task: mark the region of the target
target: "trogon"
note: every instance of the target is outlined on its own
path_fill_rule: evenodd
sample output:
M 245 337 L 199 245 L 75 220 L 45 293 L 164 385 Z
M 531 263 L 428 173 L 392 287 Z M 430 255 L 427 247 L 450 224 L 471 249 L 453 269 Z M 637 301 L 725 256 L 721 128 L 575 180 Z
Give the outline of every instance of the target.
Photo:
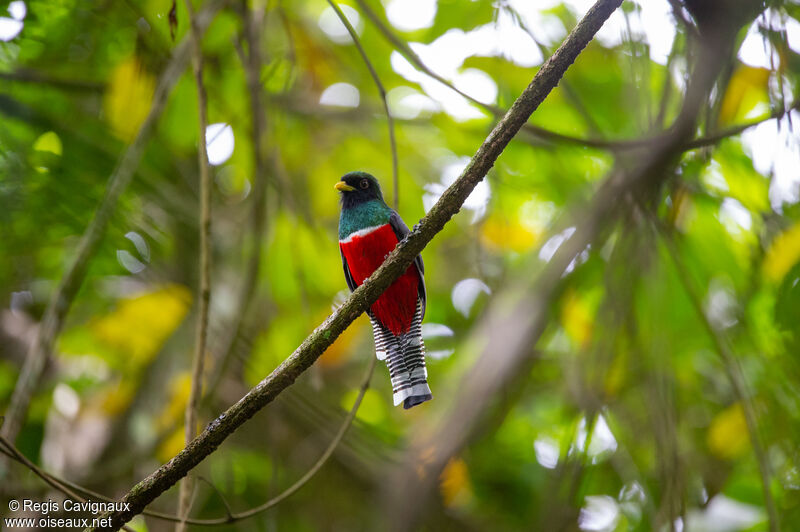
M 377 358 L 387 364 L 393 388 L 393 401 L 396 406 L 402 402 L 406 410 L 433 398 L 427 380 L 421 325 L 426 308 L 426 290 L 424 280 L 424 265 L 421 257 L 417 256 L 414 261 L 402 275 L 388 287 L 367 312 L 372 325 Z M 352 292 L 381 265 L 386 257 L 410 231 L 397 213 L 385 203 L 377 179 L 368 173 L 359 171 L 345 174 L 334 188 L 341 192 L 341 211 L 339 223 L 339 244 L 345 277 L 348 286 Z

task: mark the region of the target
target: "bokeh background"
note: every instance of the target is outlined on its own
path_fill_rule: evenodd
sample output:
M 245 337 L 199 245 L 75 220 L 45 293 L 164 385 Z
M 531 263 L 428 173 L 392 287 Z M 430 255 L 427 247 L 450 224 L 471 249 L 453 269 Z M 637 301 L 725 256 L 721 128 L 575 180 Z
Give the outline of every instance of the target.
M 800 112 L 800 4 L 774 0 L 738 34 L 735 49 L 699 120 L 700 147 L 688 147 L 648 211 L 614 227 L 570 264 L 549 307 L 547 325 L 522 374 L 497 397 L 474 398 L 495 403 L 478 432 L 443 471 L 420 525 L 425 530 L 625 530 L 724 531 L 769 529 L 765 479 L 783 530 L 800 530 L 800 365 Z M 332 186 L 346 171 L 367 170 L 380 178 L 388 203 L 394 202 L 390 140 L 381 96 L 345 27 L 325 0 L 232 2 L 217 12 L 202 41 L 210 126 L 198 132 L 196 86 L 189 67 L 180 75 L 114 214 L 58 337 L 16 439 L 17 448 L 42 469 L 115 498 L 182 449 L 196 316 L 199 232 L 198 146 L 206 145 L 212 171 L 212 290 L 207 369 L 200 418 L 207 423 L 273 370 L 347 295 L 337 244 L 338 198 Z M 410 411 L 392 407 L 388 371 L 379 364 L 351 429 L 319 472 L 298 492 L 267 512 L 216 528 L 248 530 L 376 530 L 385 528 L 387 481 L 421 427 L 435 427 L 487 337 L 480 326 L 496 295 L 539 273 L 574 229 L 572 220 L 615 165 L 647 154 L 624 146 L 663 131 L 679 111 L 696 44 L 689 10 L 666 0 L 625 0 L 530 120 L 545 132 L 521 131 L 457 215 L 425 250 L 428 307 L 424 328 L 434 401 Z M 157 81 L 189 28 L 185 5 L 166 1 L 17 0 L 0 3 L 0 404 L 6 409 L 48 303 L 106 191 L 109 176 L 150 110 Z M 340 3 L 382 82 L 395 124 L 399 162 L 399 213 L 413 227 L 462 170 L 497 120 L 490 107 L 507 109 L 588 8 L 591 1 L 366 0 L 375 20 L 354 0 Z M 254 507 L 288 487 L 316 462 L 345 418 L 374 351 L 368 320 L 362 315 L 304 375 L 200 465 L 192 515 L 207 519 Z M 27 468 L 6 458 L 2 470 L 3 518 L 10 498 L 61 498 Z M 137 530 L 166 530 L 174 524 L 141 515 L 131 525 Z M 176 488 L 155 501 L 153 508 L 175 513 Z M 252 103 L 254 89 L 262 101 L 263 132 L 259 139 Z M 248 67 L 258 83 L 248 87 Z M 748 409 L 758 425 L 747 427 Z

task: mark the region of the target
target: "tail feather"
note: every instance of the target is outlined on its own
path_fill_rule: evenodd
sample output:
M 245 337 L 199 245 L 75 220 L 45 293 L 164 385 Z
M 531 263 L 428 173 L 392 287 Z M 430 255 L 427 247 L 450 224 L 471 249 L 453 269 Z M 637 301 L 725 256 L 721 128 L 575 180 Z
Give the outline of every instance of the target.
M 372 314 L 368 313 L 369 315 L 373 331 L 376 353 L 376 357 L 381 361 L 386 360 L 390 348 L 394 343 L 394 337 L 388 329 L 382 326 Z
M 419 302 L 410 330 L 398 337 L 377 321 L 374 316 L 370 316 L 375 341 L 377 358 L 386 362 L 389 372 L 393 388 L 393 399 L 395 407 L 403 402 L 405 410 L 434 398 L 427 382 L 427 373 L 424 360 L 425 350 L 421 332 L 422 311 Z

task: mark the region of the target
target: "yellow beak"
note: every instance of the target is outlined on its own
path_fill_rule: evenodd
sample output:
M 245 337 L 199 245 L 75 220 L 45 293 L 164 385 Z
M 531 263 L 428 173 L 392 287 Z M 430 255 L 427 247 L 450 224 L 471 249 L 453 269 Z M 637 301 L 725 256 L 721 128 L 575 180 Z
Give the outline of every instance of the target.
M 355 188 L 347 184 L 343 181 L 338 181 L 334 186 L 335 189 L 342 192 L 352 191 L 356 189 Z

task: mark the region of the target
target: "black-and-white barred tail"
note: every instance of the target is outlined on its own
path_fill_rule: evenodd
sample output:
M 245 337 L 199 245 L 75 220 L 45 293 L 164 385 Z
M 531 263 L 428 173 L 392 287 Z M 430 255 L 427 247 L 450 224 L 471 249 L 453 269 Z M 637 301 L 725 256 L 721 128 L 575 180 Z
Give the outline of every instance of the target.
M 389 372 L 393 388 L 393 400 L 395 406 L 403 402 L 405 410 L 432 399 L 431 391 L 427 382 L 427 371 L 425 365 L 425 349 L 422 337 L 422 310 L 419 302 L 410 328 L 408 332 L 396 337 L 392 332 L 377 321 L 374 317 L 370 316 L 378 359 L 386 362 Z

